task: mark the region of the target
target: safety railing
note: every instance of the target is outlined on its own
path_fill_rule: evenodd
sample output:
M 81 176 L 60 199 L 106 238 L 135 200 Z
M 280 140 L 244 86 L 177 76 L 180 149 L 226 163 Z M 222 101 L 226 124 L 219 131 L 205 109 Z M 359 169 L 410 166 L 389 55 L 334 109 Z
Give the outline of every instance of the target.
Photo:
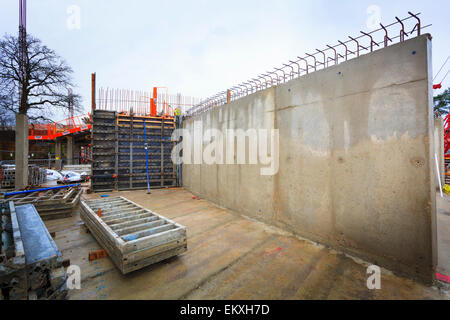
M 279 66 L 258 75 L 248 80 L 203 100 L 185 113 L 185 116 L 192 116 L 251 94 L 280 84 L 285 82 L 334 65 L 337 65 L 342 62 L 390 45 L 397 42 L 403 42 L 412 35 L 420 36 L 422 30 L 432 25 L 422 26 L 421 21 L 419 17 L 420 13 L 416 13 L 408 12 L 409 16 L 402 19 L 396 17 L 396 21 L 388 25 L 384 25 L 380 23 L 380 28 L 369 32 L 360 31 L 360 35 L 354 37 L 348 36 L 348 40 L 344 41 L 338 40 L 338 43 L 332 46 L 327 44 L 325 49 L 315 49 L 315 52 L 309 53 L 305 53 L 304 56 L 299 56 Z
M 71 117 L 61 121 L 51 123 L 43 124 L 30 124 L 29 136 L 29 140 L 52 140 L 56 138 L 74 133 L 83 131 L 90 130 L 92 121 L 90 113 Z

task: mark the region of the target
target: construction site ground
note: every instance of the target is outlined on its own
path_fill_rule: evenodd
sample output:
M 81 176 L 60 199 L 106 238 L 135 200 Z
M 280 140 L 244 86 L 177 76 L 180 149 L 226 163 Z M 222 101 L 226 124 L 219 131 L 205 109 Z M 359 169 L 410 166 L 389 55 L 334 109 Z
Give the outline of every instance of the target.
M 292 235 L 281 230 L 219 207 L 208 201 L 194 197 L 191 193 L 181 188 L 153 190 L 150 196 L 145 190 L 106 193 L 111 196 L 123 196 L 187 227 L 188 241 L 188 252 L 123 276 L 108 257 L 88 262 L 88 253 L 101 248 L 83 224 L 78 213 L 69 218 L 47 221 L 46 224 L 50 232 L 55 232 L 55 241 L 65 259 L 70 259 L 70 263 L 81 267 L 81 289 L 69 291 L 69 299 L 450 299 L 448 291 L 435 286 L 429 287 L 382 269 L 380 290 L 367 289 L 366 263 Z M 450 249 L 450 216 L 445 212 L 450 212 L 450 197 L 438 200 L 440 272 L 448 272 Z M 100 194 L 83 194 L 84 198 L 100 198 Z

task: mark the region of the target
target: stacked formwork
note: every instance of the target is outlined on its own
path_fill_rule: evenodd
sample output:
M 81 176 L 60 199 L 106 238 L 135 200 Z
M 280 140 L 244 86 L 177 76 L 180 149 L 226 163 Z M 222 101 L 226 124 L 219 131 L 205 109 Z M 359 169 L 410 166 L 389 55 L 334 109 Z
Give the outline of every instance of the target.
M 0 188 L 9 189 L 15 187 L 15 165 L 0 165 Z M 46 182 L 46 170 L 35 165 L 28 165 L 28 186 L 34 187 L 42 184 Z
M 93 123 L 91 131 L 92 155 L 92 165 L 91 188 L 94 191 L 110 191 L 117 188 L 114 176 L 117 172 L 116 162 L 117 156 L 117 152 L 116 148 L 117 144 L 117 134 L 118 134 L 116 118 L 116 113 L 109 111 L 95 110 L 93 114 Z
M 0 225 L 1 240 L 0 253 L 0 300 L 16 300 L 37 299 L 41 300 L 54 299 L 64 299 L 68 293 L 66 284 L 67 276 L 63 266 L 61 254 L 39 215 L 33 205 L 29 204 L 16 207 L 12 201 L 0 203 L 0 215 L 2 223 Z
M 176 186 L 177 182 L 174 165 L 171 159 L 171 152 L 175 142 L 171 141 L 171 136 L 175 127 L 175 121 L 173 117 L 136 116 L 132 114 L 121 114 L 111 111 L 95 110 L 93 117 L 92 142 L 93 146 L 92 191 L 130 190 L 147 188 L 147 160 L 150 188 L 160 188 Z M 148 159 L 146 152 L 147 144 Z

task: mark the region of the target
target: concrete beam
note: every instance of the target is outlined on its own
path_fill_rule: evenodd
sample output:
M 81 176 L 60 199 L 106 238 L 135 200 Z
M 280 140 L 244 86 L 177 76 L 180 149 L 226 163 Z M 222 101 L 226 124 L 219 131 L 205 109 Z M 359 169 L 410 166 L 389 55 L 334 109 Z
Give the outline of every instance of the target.
M 17 114 L 16 117 L 15 149 L 15 189 L 22 189 L 28 186 L 28 152 L 29 148 L 28 131 L 28 116 L 21 114 Z

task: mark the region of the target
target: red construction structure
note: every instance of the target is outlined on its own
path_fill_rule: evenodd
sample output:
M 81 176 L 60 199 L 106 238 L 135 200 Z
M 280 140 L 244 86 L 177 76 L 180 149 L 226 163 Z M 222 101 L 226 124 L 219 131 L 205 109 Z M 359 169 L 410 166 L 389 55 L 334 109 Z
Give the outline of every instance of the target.
M 450 112 L 444 119 L 444 153 L 445 155 L 450 148 Z
M 92 125 L 91 114 L 87 113 L 82 115 L 71 117 L 61 121 L 57 122 L 50 123 L 44 124 L 30 124 L 29 140 L 54 140 L 59 137 L 65 136 L 79 132 L 87 131 L 91 129 Z

